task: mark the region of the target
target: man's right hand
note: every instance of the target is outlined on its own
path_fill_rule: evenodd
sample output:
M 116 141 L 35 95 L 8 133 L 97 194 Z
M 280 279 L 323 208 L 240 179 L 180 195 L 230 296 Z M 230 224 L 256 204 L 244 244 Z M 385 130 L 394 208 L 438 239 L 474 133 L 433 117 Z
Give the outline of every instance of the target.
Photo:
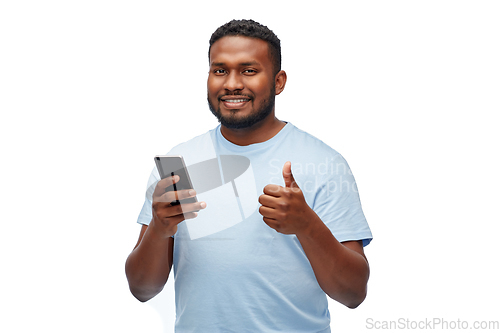
M 206 207 L 206 202 L 171 204 L 176 201 L 193 197 L 197 194 L 193 189 L 189 189 L 176 191 L 171 191 L 165 192 L 166 188 L 179 181 L 179 175 L 172 176 L 174 177 L 169 176 L 159 181 L 156 186 L 153 195 L 152 212 L 153 218 L 150 227 L 154 227 L 157 231 L 166 238 L 174 235 L 177 231 L 177 225 L 186 219 L 191 219 L 197 216 L 196 212 Z

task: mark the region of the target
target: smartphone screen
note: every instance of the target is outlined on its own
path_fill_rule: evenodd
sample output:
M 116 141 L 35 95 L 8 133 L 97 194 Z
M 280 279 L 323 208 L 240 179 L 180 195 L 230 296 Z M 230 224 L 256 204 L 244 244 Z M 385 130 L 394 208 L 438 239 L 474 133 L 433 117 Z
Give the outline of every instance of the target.
M 155 156 L 155 161 L 158 171 L 160 175 L 161 179 L 171 176 L 177 175 L 181 178 L 178 182 L 170 186 L 165 189 L 166 192 L 171 191 L 176 191 L 188 189 L 193 189 L 193 187 L 186 167 L 182 156 L 178 155 L 168 155 L 166 156 Z M 173 205 L 183 203 L 193 203 L 198 201 L 196 197 L 186 199 L 172 202 Z

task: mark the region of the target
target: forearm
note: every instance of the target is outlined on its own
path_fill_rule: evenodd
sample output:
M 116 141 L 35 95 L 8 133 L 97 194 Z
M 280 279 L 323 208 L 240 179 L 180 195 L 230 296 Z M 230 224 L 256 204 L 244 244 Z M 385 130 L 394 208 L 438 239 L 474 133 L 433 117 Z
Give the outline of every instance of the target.
M 131 253 L 127 259 L 126 264 L 126 273 L 130 289 L 133 295 L 139 300 L 144 302 L 156 296 L 163 288 L 168 278 L 172 262 L 173 238 L 169 237 L 163 237 L 156 232 L 153 223 L 147 228 L 135 249 Z
M 311 226 L 307 231 L 297 236 L 312 267 L 319 285 L 325 292 L 330 297 L 351 308 L 355 308 L 363 301 L 366 296 L 367 283 L 369 275 L 369 269 L 368 262 L 362 254 L 355 251 L 338 242 L 326 226 L 315 213 L 311 218 L 310 224 Z

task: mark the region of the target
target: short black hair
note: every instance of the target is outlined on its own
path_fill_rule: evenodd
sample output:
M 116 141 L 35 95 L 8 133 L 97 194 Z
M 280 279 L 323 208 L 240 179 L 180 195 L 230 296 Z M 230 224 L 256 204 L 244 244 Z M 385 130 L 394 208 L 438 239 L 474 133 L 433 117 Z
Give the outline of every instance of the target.
M 268 46 L 270 58 L 274 66 L 274 74 L 276 75 L 281 69 L 281 48 L 280 41 L 276 34 L 267 27 L 251 19 L 244 19 L 240 20 L 233 20 L 219 27 L 212 35 L 209 42 L 209 49 L 208 54 L 210 59 L 210 51 L 213 44 L 222 37 L 229 36 L 242 36 L 260 39 L 268 43 Z

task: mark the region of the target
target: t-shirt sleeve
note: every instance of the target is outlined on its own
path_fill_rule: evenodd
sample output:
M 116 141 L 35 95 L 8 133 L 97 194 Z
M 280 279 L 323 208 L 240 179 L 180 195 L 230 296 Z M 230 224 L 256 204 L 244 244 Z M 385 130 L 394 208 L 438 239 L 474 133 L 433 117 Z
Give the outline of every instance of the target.
M 145 225 L 149 225 L 152 218 L 152 198 L 156 185 L 160 179 L 160 176 L 155 166 L 152 171 L 148 180 L 144 203 L 138 218 L 137 223 Z
M 358 240 L 362 240 L 364 246 L 368 245 L 372 239 L 372 234 L 362 210 L 361 204 L 358 191 L 354 177 L 345 159 L 339 154 L 331 158 L 331 163 L 325 170 L 317 189 L 313 204 L 313 209 L 321 219 L 328 227 L 339 242 Z

